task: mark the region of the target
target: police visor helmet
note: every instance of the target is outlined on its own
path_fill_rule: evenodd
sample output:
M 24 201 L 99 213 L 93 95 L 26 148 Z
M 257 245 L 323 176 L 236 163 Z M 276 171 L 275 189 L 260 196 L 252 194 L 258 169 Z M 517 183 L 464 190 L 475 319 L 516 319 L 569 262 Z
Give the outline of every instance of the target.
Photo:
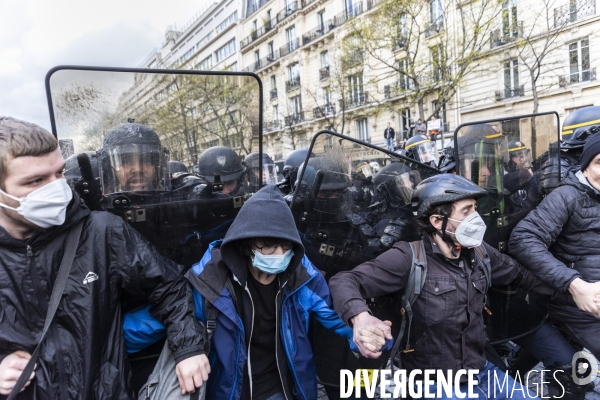
M 351 184 L 350 175 L 345 171 L 343 166 L 339 161 L 323 157 L 310 158 L 307 164 L 306 170 L 313 169 L 315 172 L 315 177 L 312 185 L 318 185 L 318 190 L 316 198 L 313 203 L 313 209 L 321 213 L 334 214 L 338 213 L 344 203 L 344 195 L 348 193 L 346 190 Z
M 511 141 L 508 145 L 509 159 L 507 162 L 506 168 L 508 172 L 513 172 L 519 169 L 526 169 L 531 168 L 530 151 L 523 142 L 519 141 Z
M 566 117 L 563 124 L 561 136 L 562 136 L 563 143 L 562 147 L 570 149 L 578 148 L 582 148 L 589 137 L 600 131 L 600 106 L 589 106 L 574 111 Z
M 427 136 L 423 135 L 416 135 L 407 140 L 405 144 L 406 157 L 413 159 L 417 161 L 425 164 L 429 164 L 432 162 L 437 166 L 437 157 L 435 145 L 435 142 L 432 142 Z
M 367 180 L 373 177 L 373 172 L 371 166 L 368 162 L 364 161 L 362 162 L 361 162 L 355 167 L 354 172 L 354 178 L 360 180 Z
M 487 191 L 479 187 L 469 180 L 461 176 L 453 174 L 440 174 L 428 178 L 419 183 L 417 186 L 412 199 L 412 209 L 416 214 L 417 218 L 428 217 L 427 211 L 438 205 L 449 203 L 453 203 L 457 201 L 470 198 L 477 199 L 481 198 L 487 195 Z
M 169 171 L 170 174 L 181 173 L 189 173 L 188 169 L 187 168 L 184 163 L 177 161 L 169 161 L 168 165 Z
M 221 182 L 226 182 L 237 181 L 245 174 L 246 170 L 239 157 L 232 149 L 224 146 L 215 146 L 204 151 L 199 158 L 198 167 L 199 168 L 198 175 L 205 180 L 210 183 L 214 182 L 215 175 L 220 175 Z
M 411 174 L 410 167 L 401 162 L 394 162 L 383 167 L 374 178 L 373 183 L 379 199 L 381 200 L 386 196 L 393 206 L 397 207 L 401 207 L 407 204 L 410 204 L 414 190 L 414 183 Z
M 265 153 L 262 154 L 262 184 L 260 184 L 258 179 L 260 174 L 259 163 L 259 153 L 255 152 L 246 156 L 244 163 L 248 169 L 250 185 L 254 186 L 258 189 L 264 185 L 277 183 L 277 175 L 274 161 Z
M 301 165 L 306 159 L 309 152 L 307 149 L 298 149 L 300 150 L 295 150 L 288 154 L 284 162 L 284 165 L 282 173 L 284 181 L 285 181 L 291 184 L 295 184 L 297 179 L 299 169 Z M 314 153 L 310 153 L 309 159 L 315 157 Z
M 160 140 L 156 132 L 147 126 L 135 123 L 125 123 L 110 129 L 105 136 L 100 154 L 100 167 L 101 180 L 104 194 L 128 191 L 167 191 L 171 189 L 170 184 L 168 167 L 169 155 L 167 150 L 161 146 Z
M 437 167 L 440 172 L 447 173 L 453 173 L 456 168 L 456 164 L 454 152 L 454 147 L 447 147 L 442 150 Z

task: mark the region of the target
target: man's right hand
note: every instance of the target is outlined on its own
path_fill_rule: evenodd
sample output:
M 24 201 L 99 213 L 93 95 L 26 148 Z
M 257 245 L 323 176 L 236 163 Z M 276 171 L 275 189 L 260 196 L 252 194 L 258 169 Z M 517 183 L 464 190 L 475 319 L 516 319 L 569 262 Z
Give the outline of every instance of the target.
M 591 314 L 597 318 L 600 318 L 600 311 L 596 302 L 594 301 L 596 296 L 600 295 L 600 282 L 596 283 L 589 283 L 579 278 L 577 278 L 571 282 L 568 289 L 578 307 L 578 308 Z
M 31 357 L 31 355 L 24 351 L 17 351 L 5 357 L 0 364 L 0 395 L 9 395 L 16 383 L 26 365 Z M 21 390 L 22 391 L 30 384 L 35 375 L 35 368 L 25 385 Z
M 385 344 L 386 339 L 390 340 L 393 338 L 391 332 L 391 321 L 382 321 L 372 316 L 365 311 L 349 319 L 353 326 L 353 340 L 356 345 L 363 356 L 369 358 L 378 358 L 382 354 L 381 349 Z

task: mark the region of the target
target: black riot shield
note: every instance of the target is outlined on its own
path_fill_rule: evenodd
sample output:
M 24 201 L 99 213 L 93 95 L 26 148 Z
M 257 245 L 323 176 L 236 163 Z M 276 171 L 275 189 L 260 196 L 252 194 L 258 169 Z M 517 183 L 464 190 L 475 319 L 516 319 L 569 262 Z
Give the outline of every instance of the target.
M 457 173 L 471 180 L 488 191 L 488 195 L 478 201 L 477 208 L 487 226 L 484 240 L 502 252 L 507 253 L 507 244 L 512 230 L 518 222 L 540 203 L 545 192 L 543 181 L 559 179 L 560 165 L 556 149 L 559 138 L 559 119 L 557 114 L 553 112 L 462 124 L 456 129 L 454 141 L 455 158 L 457 162 Z M 488 336 L 492 344 L 519 337 L 539 327 L 546 316 L 545 298 L 529 293 L 522 293 L 513 288 L 493 286 L 488 293 L 491 313 L 486 322 Z M 559 168 L 547 168 L 548 165 L 558 165 Z M 549 173 L 557 175 L 550 178 Z
M 414 217 L 410 206 L 415 186 L 422 180 L 438 173 L 438 171 L 415 161 L 356 140 L 330 131 L 321 131 L 314 136 L 307 156 L 316 155 L 307 159 L 301 167 L 292 203 L 292 210 L 309 259 L 324 273 L 327 280 L 340 271 L 350 270 L 359 264 L 374 258 L 387 249 L 380 240 L 391 219 L 396 219 L 395 232 L 404 241 L 420 240 L 414 229 Z M 318 376 L 326 388 L 330 399 L 339 398 L 339 370 L 343 368 L 353 370 L 357 368 L 378 368 L 386 357 L 385 353 L 379 360 L 370 360 L 353 355 L 346 340 L 327 330 L 316 322 L 310 325 Z M 394 335 L 398 334 L 401 318 L 399 312 L 399 295 L 392 295 L 368 301 L 374 315 L 383 320 L 391 320 Z
M 222 238 L 242 205 L 253 190 L 248 184 L 248 171 L 242 161 L 243 156 L 252 152 L 262 153 L 262 87 L 257 75 L 243 73 L 76 67 L 56 67 L 47 74 L 46 83 L 53 132 L 58 138 L 63 155 L 70 160 L 69 181 L 90 206 L 120 215 L 171 259 L 188 267 L 199 260 L 210 241 Z M 84 152 L 92 162 L 92 168 L 86 168 L 86 158 L 77 156 Z M 180 171 L 172 172 L 173 161 L 177 161 Z M 94 189 L 98 192 L 99 202 L 95 203 Z

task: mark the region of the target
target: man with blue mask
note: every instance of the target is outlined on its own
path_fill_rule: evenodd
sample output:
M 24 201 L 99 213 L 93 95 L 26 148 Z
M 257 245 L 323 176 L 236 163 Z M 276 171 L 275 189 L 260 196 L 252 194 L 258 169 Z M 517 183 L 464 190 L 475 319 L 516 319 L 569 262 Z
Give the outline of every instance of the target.
M 149 243 L 119 217 L 105 212 L 91 212 L 67 184 L 64 175 L 65 163 L 55 138 L 39 126 L 7 117 L 0 117 L 0 255 L 0 388 L 0 398 L 10 394 L 31 358 L 35 366 L 18 398 L 41 400 L 52 399 L 131 399 L 134 395 L 130 385 L 130 373 L 121 326 L 121 299 L 125 296 L 152 304 L 152 314 L 167 326 L 167 335 L 177 363 L 177 374 L 182 391 L 193 391 L 202 384 L 201 370 L 208 361 L 200 351 L 203 346 L 200 323 L 195 319 L 192 292 L 182 276 L 183 268 L 161 256 Z M 55 314 L 49 325 L 48 335 L 43 335 L 49 301 L 58 278 L 62 258 L 70 246 L 71 232 L 80 226 L 82 234 L 73 236 L 75 251 Z
M 212 243 L 203 257 L 186 275 L 193 287 L 198 316 L 208 329 L 214 330 L 210 348 L 211 371 L 207 384 L 206 399 L 317 399 L 317 381 L 312 349 L 308 334 L 311 314 L 324 326 L 351 340 L 353 331 L 345 325 L 332 308 L 329 290 L 322 275 L 307 258 L 291 212 L 282 195 L 275 185 L 267 185 L 254 194 L 243 206 L 223 239 Z M 151 324 L 142 323 L 144 316 L 142 312 L 126 315 L 124 327 L 126 337 L 137 338 L 130 343 L 130 348 L 143 345 L 144 337 L 151 338 L 154 332 L 140 328 Z M 371 341 L 365 339 L 367 348 L 379 348 L 386 342 L 374 336 Z M 212 311 L 216 311 L 216 319 L 210 317 Z
M 378 327 L 382 337 L 392 334 L 389 326 L 371 315 L 364 299 L 395 293 L 403 293 L 411 303 L 402 302 L 403 311 L 409 315 L 404 335 L 396 339 L 403 350 L 392 360 L 402 362 L 402 368 L 423 370 L 430 369 L 456 372 L 460 370 L 479 370 L 478 385 L 473 389 L 478 398 L 503 399 L 507 398 L 520 399 L 535 397 L 518 383 L 507 377 L 508 387 L 517 389 L 508 393 L 487 378 L 494 375 L 502 382 L 506 375 L 487 359 L 484 351 L 486 339 L 483 314 L 486 307 L 486 294 L 490 285 L 510 285 L 541 294 L 553 295 L 556 291 L 511 258 L 501 253 L 483 241 L 486 226 L 476 210 L 476 200 L 486 196 L 487 192 L 463 177 L 452 174 L 441 174 L 426 179 L 418 184 L 412 198 L 412 207 L 417 219 L 417 228 L 422 237 L 420 241 L 395 243 L 392 248 L 375 259 L 362 264 L 347 272 L 341 272 L 329 280 L 335 307 L 342 319 L 353 326 L 355 333 L 367 327 Z M 460 391 L 467 393 L 466 379 L 461 379 Z M 437 392 L 434 382 L 430 387 L 431 394 Z M 442 397 L 446 399 L 461 398 L 455 390 L 456 397 Z M 419 268 L 412 262 L 419 259 Z

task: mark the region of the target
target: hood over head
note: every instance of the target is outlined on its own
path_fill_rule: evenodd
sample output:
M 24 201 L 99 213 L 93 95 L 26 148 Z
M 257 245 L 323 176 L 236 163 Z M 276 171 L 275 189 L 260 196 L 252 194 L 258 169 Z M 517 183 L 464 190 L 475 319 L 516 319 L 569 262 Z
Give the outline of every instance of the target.
M 247 276 L 246 257 L 241 251 L 240 246 L 243 239 L 266 237 L 270 237 L 289 240 L 294 243 L 294 255 L 289 266 L 281 275 L 288 276 L 297 267 L 305 253 L 292 213 L 276 185 L 271 184 L 262 188 L 249 199 L 242 207 L 226 234 L 220 248 L 222 258 L 237 278 L 242 279 L 244 284 Z

